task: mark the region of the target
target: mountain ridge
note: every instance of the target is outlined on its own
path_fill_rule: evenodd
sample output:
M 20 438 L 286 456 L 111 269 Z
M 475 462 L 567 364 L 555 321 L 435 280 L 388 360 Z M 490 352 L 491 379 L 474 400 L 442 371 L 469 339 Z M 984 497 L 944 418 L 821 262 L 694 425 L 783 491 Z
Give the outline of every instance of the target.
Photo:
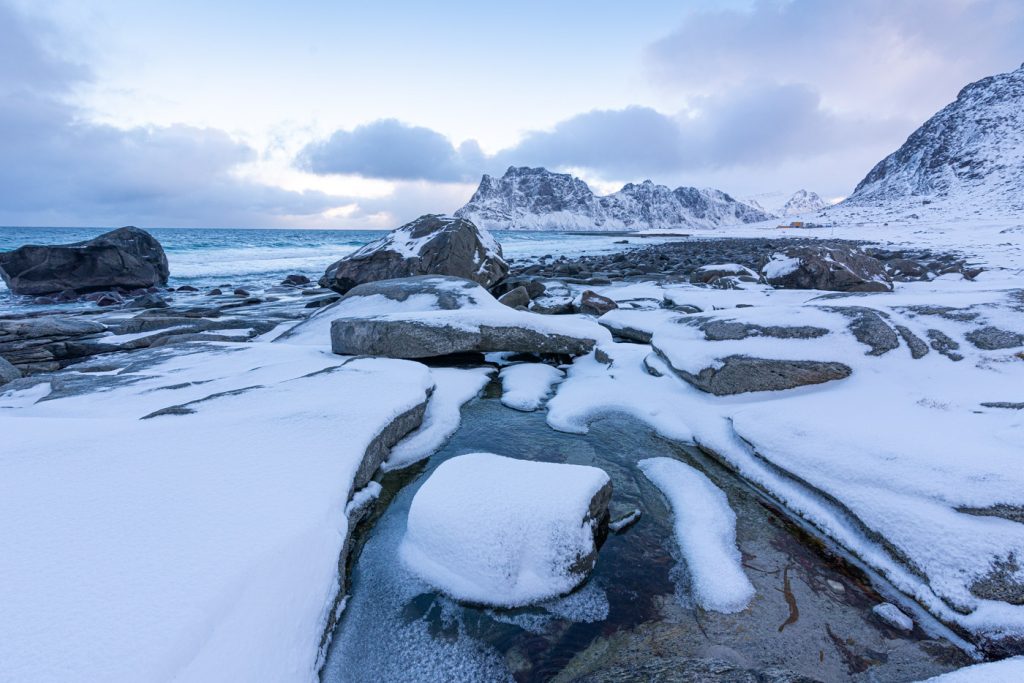
M 543 168 L 510 166 L 500 178 L 485 174 L 469 202 L 455 212 L 456 216 L 466 218 L 487 229 L 632 231 L 677 228 L 700 229 L 770 220 L 772 215 L 742 202 L 719 190 L 688 187 L 671 188 L 646 180 L 640 183 L 627 183 L 617 192 L 607 195 L 596 195 L 584 181 L 569 174 L 552 172 Z

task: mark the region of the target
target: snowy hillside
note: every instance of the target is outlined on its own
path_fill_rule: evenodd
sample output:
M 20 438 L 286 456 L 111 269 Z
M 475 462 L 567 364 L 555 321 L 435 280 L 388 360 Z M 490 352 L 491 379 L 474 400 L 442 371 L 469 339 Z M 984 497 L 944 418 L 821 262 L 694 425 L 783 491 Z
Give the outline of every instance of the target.
M 568 174 L 554 173 L 542 168 L 510 167 L 501 178 L 484 175 L 478 188 L 469 202 L 455 213 L 486 229 L 546 230 L 551 229 L 602 230 L 640 230 L 674 228 L 710 228 L 762 221 L 772 218 L 768 213 L 736 200 L 719 190 L 684 187 L 673 189 L 648 181 L 638 184 L 629 183 L 615 194 L 596 196 L 585 182 Z
M 811 213 L 830 206 L 830 202 L 820 197 L 817 193 L 802 189 L 794 193 L 781 208 L 779 213 L 784 217 L 800 215 Z
M 858 185 L 844 206 L 873 206 L 888 203 L 913 203 L 919 206 L 932 202 L 954 207 L 1014 212 L 1024 208 L 1024 64 L 1015 71 L 982 79 L 963 88 L 956 99 L 932 117 L 910 136 L 900 148 L 877 164 Z

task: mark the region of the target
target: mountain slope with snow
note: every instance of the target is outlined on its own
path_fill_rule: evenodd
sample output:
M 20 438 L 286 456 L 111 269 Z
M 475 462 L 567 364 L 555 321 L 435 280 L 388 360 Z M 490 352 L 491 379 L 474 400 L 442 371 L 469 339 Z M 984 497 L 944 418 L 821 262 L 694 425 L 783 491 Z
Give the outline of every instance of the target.
M 673 189 L 648 181 L 627 184 L 618 192 L 603 196 L 595 195 L 585 182 L 568 174 L 554 173 L 542 168 L 510 167 L 500 179 L 485 174 L 477 190 L 467 204 L 455 213 L 487 229 L 556 230 L 564 229 L 613 231 L 676 228 L 692 228 L 703 229 L 769 220 L 772 215 L 741 202 L 718 190 L 683 187 Z
M 1014 71 L 985 78 L 964 87 L 955 101 L 943 108 L 914 132 L 900 148 L 877 164 L 858 185 L 844 206 L 868 206 L 915 201 L 918 206 L 933 201 L 953 207 L 1015 212 L 1024 209 L 1024 65 Z
M 781 208 L 780 212 L 781 216 L 786 217 L 811 213 L 830 206 L 829 202 L 816 193 L 804 189 L 800 189 L 790 197 L 787 201 Z

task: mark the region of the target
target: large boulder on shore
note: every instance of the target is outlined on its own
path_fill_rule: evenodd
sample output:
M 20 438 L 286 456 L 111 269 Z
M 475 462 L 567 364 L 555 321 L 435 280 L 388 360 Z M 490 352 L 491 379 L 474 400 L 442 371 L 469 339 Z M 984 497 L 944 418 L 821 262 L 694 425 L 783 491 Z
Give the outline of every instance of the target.
M 887 292 L 893 289 L 892 279 L 882 262 L 856 249 L 840 245 L 817 245 L 792 247 L 773 253 L 761 271 L 767 283 L 777 288 L 790 289 L 810 289 L 846 292 Z
M 447 275 L 474 281 L 486 287 L 494 285 L 508 273 L 508 266 L 503 258 L 500 245 L 486 230 L 482 230 L 466 219 L 428 214 L 394 230 L 388 234 L 329 266 L 318 284 L 344 293 L 356 286 L 367 282 L 424 275 Z
M 2 357 L 0 357 L 0 386 L 21 377 L 21 372 L 17 368 Z
M 320 337 L 320 329 L 329 321 L 332 349 L 337 354 L 381 356 L 410 359 L 434 357 L 462 353 L 479 353 L 497 351 L 575 356 L 587 353 L 600 341 L 611 340 L 608 331 L 592 321 L 570 317 L 556 318 L 510 308 L 502 304 L 480 285 L 463 279 L 440 276 L 422 276 L 364 284 L 352 289 L 341 301 L 323 310 L 294 331 L 292 338 Z
M 168 260 L 160 244 L 150 233 L 135 227 L 129 226 L 108 232 L 88 241 L 62 245 L 26 245 L 12 251 L 0 254 L 0 275 L 13 293 L 27 295 L 46 295 L 70 290 L 79 293 L 116 289 L 133 290 L 166 284 L 169 274 Z

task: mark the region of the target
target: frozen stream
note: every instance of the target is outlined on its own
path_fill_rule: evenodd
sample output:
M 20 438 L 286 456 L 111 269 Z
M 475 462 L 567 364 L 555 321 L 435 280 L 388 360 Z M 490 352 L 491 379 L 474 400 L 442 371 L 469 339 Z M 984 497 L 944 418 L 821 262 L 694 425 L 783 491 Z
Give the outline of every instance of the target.
M 757 672 L 780 666 L 817 680 L 915 681 L 968 664 L 968 658 L 948 640 L 918 628 L 906 635 L 880 623 L 870 608 L 884 600 L 862 571 L 794 525 L 756 493 L 702 455 L 659 438 L 647 428 L 622 416 L 601 419 L 586 436 L 557 433 L 546 425 L 543 412 L 520 413 L 500 405 L 494 383 L 484 397 L 464 406 L 462 426 L 447 446 L 424 464 L 385 478 L 382 515 L 364 533 L 351 576 L 351 597 L 337 629 L 321 678 L 325 683 L 412 680 L 443 681 L 611 681 L 644 679 L 658 673 L 687 671 L 709 658 Z M 591 579 L 574 594 L 540 607 L 507 611 L 464 606 L 436 593 L 404 570 L 396 555 L 411 500 L 421 482 L 445 459 L 472 451 L 490 451 L 519 458 L 593 465 L 604 469 L 613 480 L 612 518 L 640 508 L 643 517 L 631 527 L 606 539 Z M 726 492 L 738 518 L 737 533 L 746 571 L 757 592 L 748 610 L 727 616 L 694 608 L 690 599 L 685 566 L 678 562 L 667 503 L 636 466 L 637 459 L 670 456 L 697 466 Z

